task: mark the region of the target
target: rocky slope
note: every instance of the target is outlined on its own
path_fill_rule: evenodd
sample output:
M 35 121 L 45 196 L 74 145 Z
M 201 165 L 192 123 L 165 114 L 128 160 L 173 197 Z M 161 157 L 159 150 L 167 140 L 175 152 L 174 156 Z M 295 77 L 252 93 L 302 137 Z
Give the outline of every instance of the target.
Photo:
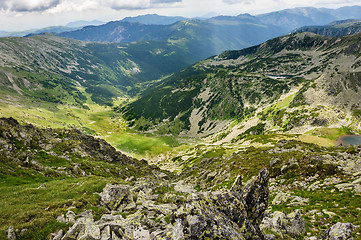
M 76 130 L 54 129 L 40 129 L 30 125 L 20 125 L 15 119 L 0 119 L 1 169 L 2 196 L 1 217 L 2 232 L 7 231 L 8 239 L 42 239 L 46 236 L 52 239 L 254 239 L 314 239 L 331 239 L 340 235 L 343 239 L 360 238 L 359 208 L 361 157 L 359 147 L 326 148 L 294 141 L 279 141 L 274 147 L 249 148 L 235 153 L 230 157 L 223 155 L 221 148 L 213 152 L 197 147 L 201 153 L 191 157 L 173 159 L 184 168 L 178 177 L 149 165 L 144 161 L 137 161 L 118 152 L 104 141 L 82 134 Z M 50 199 L 41 197 L 49 195 Z M 92 185 L 98 185 L 94 190 Z
M 51 232 L 61 228 L 66 229 L 68 224 L 56 222 L 56 216 L 67 209 L 78 213 L 86 208 L 92 209 L 97 216 L 105 211 L 101 206 L 97 207 L 99 199 L 97 193 L 108 183 L 118 182 L 122 183 L 144 178 L 151 182 L 161 178 L 172 179 L 172 174 L 164 171 L 160 171 L 157 167 L 148 165 L 144 160 L 140 161 L 124 155 L 116 150 L 105 141 L 81 133 L 75 129 L 42 129 L 29 125 L 23 125 L 11 118 L 0 118 L 0 179 L 1 185 L 0 190 L 1 194 L 0 221 L 1 225 L 0 238 L 5 239 L 4 232 L 11 225 L 15 225 L 15 229 L 25 229 L 21 232 L 14 232 L 21 239 L 46 239 Z
M 273 39 L 257 46 L 238 51 L 227 51 L 218 56 L 207 59 L 181 71 L 165 80 L 143 94 L 140 99 L 120 109 L 125 115 L 138 129 L 145 130 L 154 129 L 162 132 L 163 126 L 167 126 L 168 132 L 172 132 L 172 126 L 181 126 L 185 131 L 183 133 L 189 136 L 202 136 L 217 132 L 225 126 L 230 120 L 237 119 L 240 123 L 237 127 L 244 130 L 237 135 L 250 133 L 255 134 L 262 134 L 266 132 L 304 133 L 310 129 L 321 126 L 336 126 L 347 125 L 355 129 L 360 129 L 359 115 L 360 105 L 359 101 L 360 75 L 360 34 L 336 38 L 323 37 L 310 33 L 299 33 Z
M 350 20 L 339 21 L 333 22 L 330 24 L 322 26 L 308 26 L 295 30 L 295 32 L 311 32 L 319 35 L 333 37 L 338 37 L 342 36 L 355 34 L 361 32 L 361 21 L 359 20 L 354 20 L 350 19 Z
M 14 118 L 0 118 L 1 155 L 0 156 L 1 160 L 2 172 L 4 179 L 16 176 L 17 171 L 21 171 L 25 174 L 24 178 L 29 177 L 33 174 L 41 175 L 50 177 L 69 176 L 85 176 L 95 174 L 105 176 L 116 174 L 124 178 L 138 175 L 136 174 L 144 175 L 153 169 L 144 161 L 140 161 L 126 156 L 118 151 L 102 139 L 97 139 L 91 136 L 82 134 L 81 132 L 75 129 L 40 129 L 31 125 L 20 125 Z

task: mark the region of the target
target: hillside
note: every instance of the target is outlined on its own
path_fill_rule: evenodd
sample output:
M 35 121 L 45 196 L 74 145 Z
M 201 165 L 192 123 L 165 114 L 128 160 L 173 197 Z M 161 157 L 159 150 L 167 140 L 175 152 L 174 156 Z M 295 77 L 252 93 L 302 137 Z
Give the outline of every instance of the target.
M 351 20 L 346 20 L 333 22 L 327 25 L 321 26 L 306 26 L 295 30 L 295 32 L 311 32 L 319 35 L 332 37 L 336 37 L 355 34 L 361 32 L 361 21 L 359 20 L 355 20 L 349 19 Z
M 239 129 L 235 131 L 228 129 L 237 136 L 242 137 L 242 133 L 248 134 L 277 133 L 303 133 L 319 127 L 336 127 L 347 126 L 357 131 L 360 131 L 360 92 L 360 34 L 336 38 L 323 37 L 309 33 L 299 33 L 273 39 L 263 44 L 239 51 L 227 51 L 218 56 L 200 62 L 173 75 L 147 91 L 136 101 L 120 109 L 128 120 L 140 130 L 148 130 L 178 134 L 181 133 L 190 136 L 202 136 L 218 132 L 233 120 L 237 120 Z
M 144 42 L 129 44 L 116 44 L 88 43 L 47 35 L 43 35 L 26 38 L 0 38 L 0 58 L 2 63 L 0 67 L 2 91 L 1 97 L 6 100 L 8 97 L 38 99 L 49 102 L 74 105 L 83 107 L 89 97 L 94 102 L 100 104 L 111 105 L 115 98 L 127 94 L 139 84 L 157 79 L 172 73 L 186 66 L 195 61 L 194 56 L 178 47 L 166 42 Z

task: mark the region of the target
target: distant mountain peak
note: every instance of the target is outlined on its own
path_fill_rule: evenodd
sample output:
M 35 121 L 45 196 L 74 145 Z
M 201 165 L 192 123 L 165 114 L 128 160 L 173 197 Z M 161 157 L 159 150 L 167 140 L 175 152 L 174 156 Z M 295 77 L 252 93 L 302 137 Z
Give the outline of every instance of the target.
M 82 20 L 77 20 L 79 21 L 69 22 L 70 23 L 66 24 L 66 27 L 70 27 L 74 28 L 77 27 L 81 27 L 90 25 L 94 25 L 95 26 L 104 24 L 105 22 L 97 20 L 88 21 Z
M 135 22 L 150 25 L 169 25 L 182 20 L 186 20 L 188 19 L 180 16 L 164 16 L 153 13 L 154 14 L 137 15 L 139 16 L 131 17 L 127 17 L 122 19 L 122 21 L 126 22 L 130 22 L 134 23 Z

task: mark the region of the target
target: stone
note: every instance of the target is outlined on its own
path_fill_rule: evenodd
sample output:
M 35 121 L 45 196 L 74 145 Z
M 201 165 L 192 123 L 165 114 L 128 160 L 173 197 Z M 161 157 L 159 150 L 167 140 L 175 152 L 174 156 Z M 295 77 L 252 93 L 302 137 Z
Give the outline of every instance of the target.
M 133 238 L 136 240 L 150 240 L 150 233 L 149 231 L 142 228 L 140 228 L 135 230 L 134 230 L 133 234 Z
M 300 236 L 304 235 L 306 230 L 305 227 L 305 222 L 301 215 L 300 210 L 296 210 L 288 215 L 284 212 L 277 211 L 273 213 L 270 217 L 266 217 L 263 219 L 261 228 L 264 229 L 269 229 L 280 234 L 285 233 L 293 237 Z
M 44 183 L 38 187 L 36 188 L 39 189 L 46 189 L 47 187 L 48 186 Z
M 270 161 L 269 165 L 271 166 L 269 167 L 272 167 L 276 165 L 277 163 L 281 162 L 280 158 L 278 157 L 273 157 Z
M 341 223 L 339 222 L 334 225 L 321 234 L 317 239 L 322 240 L 353 240 L 351 233 L 354 231 L 355 227 L 355 226 L 350 223 Z
M 131 203 L 134 202 L 129 186 L 125 185 L 116 185 L 110 184 L 108 183 L 103 190 L 103 192 L 99 194 L 101 198 L 101 203 L 107 207 L 109 211 L 120 211 Z
M 168 175 L 162 172 L 160 172 L 159 171 L 158 176 L 160 179 L 169 180 L 170 178 Z
M 269 194 L 268 184 L 269 176 L 269 171 L 265 168 L 259 171 L 257 176 L 249 180 L 246 184 L 243 191 L 243 200 L 244 198 L 248 219 L 257 225 L 261 223 L 264 216 L 263 214 L 267 208 L 268 204 Z
M 243 187 L 240 176 L 236 179 L 231 190 L 200 193 L 193 191 L 178 205 L 169 203 L 161 204 L 156 204 L 157 194 L 153 194 L 155 188 L 154 184 L 136 184 L 132 191 L 127 186 L 107 184 L 100 196 L 102 204 L 112 209 L 123 209 L 128 196 L 138 193 L 138 211 L 132 214 L 128 214 L 125 219 L 120 215 L 104 214 L 98 221 L 94 221 L 92 211 L 85 211 L 77 216 L 75 223 L 61 240 L 88 239 L 96 240 L 133 239 L 222 239 L 263 240 L 265 237 L 259 226 L 259 221 L 263 218 L 269 198 L 268 179 L 269 175 L 267 169 L 262 169 L 257 176 L 248 181 Z M 74 215 L 69 211 L 66 218 Z M 274 239 L 271 235 L 266 239 Z
M 280 205 L 287 202 L 287 201 L 291 196 L 292 195 L 288 192 L 280 192 L 282 191 L 278 192 L 274 199 L 273 198 L 272 205 Z
M 101 238 L 99 239 L 104 240 L 110 240 L 111 238 L 111 230 L 109 225 L 107 226 L 105 226 L 101 232 Z
M 54 236 L 52 240 L 61 240 L 64 234 L 63 230 L 61 230 L 57 232 Z
M 24 228 L 26 229 L 21 229 L 20 233 L 20 237 L 21 236 L 25 235 L 28 230 L 29 229 Z
M 14 229 L 13 225 L 12 227 L 11 225 L 8 229 L 7 234 L 7 239 L 10 240 L 16 240 L 16 235 Z
M 231 191 L 236 192 L 242 193 L 243 188 L 242 184 L 242 180 L 240 175 L 238 175 L 235 180 L 231 188 Z
M 172 239 L 175 240 L 179 240 L 184 239 L 183 229 L 184 230 L 182 223 L 182 220 L 178 218 L 178 219 L 175 220 L 175 222 L 174 226 L 172 230 Z
M 65 215 L 59 215 L 56 220 L 58 221 L 56 222 L 65 223 L 66 221 L 66 220 L 64 216 Z
M 272 234 L 269 234 L 265 235 L 265 240 L 276 240 L 276 236 Z
M 84 232 L 81 232 L 78 237 L 79 240 L 98 239 L 102 238 L 101 237 L 101 235 L 100 228 L 94 224 L 90 224 L 85 224 L 85 227 Z
M 74 212 L 69 210 L 66 214 L 65 221 L 68 223 L 75 223 L 75 219 L 76 215 Z
M 335 187 L 337 190 L 342 192 L 343 191 L 352 190 L 354 186 L 354 184 L 350 183 L 344 183 L 336 185 L 335 186 Z
M 69 240 L 78 239 L 79 234 L 82 232 L 84 232 L 85 226 L 84 224 L 80 223 L 75 223 L 68 231 L 63 237 L 62 240 Z
M 305 221 L 302 216 L 300 210 L 297 210 L 287 215 L 288 222 L 286 223 L 284 223 L 285 228 L 287 233 L 292 236 L 300 236 L 306 233 L 305 225 Z

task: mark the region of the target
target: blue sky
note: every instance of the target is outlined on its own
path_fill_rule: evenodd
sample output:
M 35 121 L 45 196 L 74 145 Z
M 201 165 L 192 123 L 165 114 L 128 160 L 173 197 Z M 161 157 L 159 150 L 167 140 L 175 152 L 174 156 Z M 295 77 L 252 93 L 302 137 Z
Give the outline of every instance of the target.
M 49 26 L 64 25 L 69 22 L 80 20 L 92 20 L 96 19 L 104 21 L 119 20 L 128 16 L 134 16 L 142 14 L 155 13 L 162 15 L 173 15 L 189 17 L 203 16 L 209 13 L 228 15 L 237 15 L 243 13 L 258 14 L 287 8 L 302 7 L 318 7 L 335 8 L 343 6 L 360 5 L 360 0 L 300 0 L 296 1 L 292 0 L 0 0 L 0 30 L 11 31 L 16 31 Z

